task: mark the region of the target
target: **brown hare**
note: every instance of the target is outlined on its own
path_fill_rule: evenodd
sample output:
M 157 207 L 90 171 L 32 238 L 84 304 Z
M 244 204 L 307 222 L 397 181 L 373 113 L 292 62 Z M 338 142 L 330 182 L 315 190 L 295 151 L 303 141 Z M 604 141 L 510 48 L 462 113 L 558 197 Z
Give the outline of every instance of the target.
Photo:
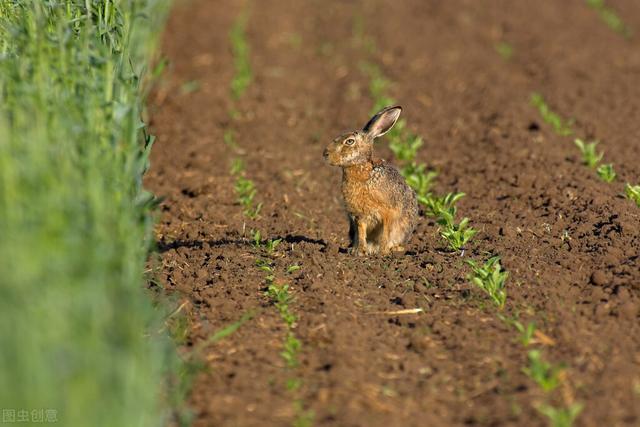
M 397 169 L 383 160 L 373 157 L 373 144 L 375 139 L 383 135 L 391 129 L 398 119 L 402 110 L 400 106 L 391 106 L 385 108 L 373 116 L 362 130 L 357 130 L 338 136 L 324 149 L 324 157 L 331 165 L 341 167 L 343 171 L 342 184 L 342 192 L 350 223 L 351 252 L 360 255 L 380 253 L 384 255 L 394 251 L 404 251 L 403 245 L 409 240 L 416 225 L 418 216 L 418 206 L 415 192 L 408 185 Z

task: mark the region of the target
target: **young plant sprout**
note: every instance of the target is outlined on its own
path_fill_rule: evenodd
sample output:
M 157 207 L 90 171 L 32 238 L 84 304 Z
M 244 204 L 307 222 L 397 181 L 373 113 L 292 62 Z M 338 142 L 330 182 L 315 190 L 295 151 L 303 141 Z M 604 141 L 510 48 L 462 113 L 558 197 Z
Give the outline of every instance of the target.
M 467 263 L 472 267 L 472 273 L 467 277 L 472 283 L 489 295 L 493 302 L 501 309 L 504 307 L 506 300 L 506 282 L 509 273 L 503 269 L 500 263 L 500 257 L 496 256 L 486 261 L 483 266 L 479 266 L 473 261 L 468 259 Z
M 547 404 L 536 405 L 536 408 L 540 413 L 544 415 L 549 419 L 551 427 L 571 427 L 583 409 L 584 405 L 581 403 L 577 402 L 565 407 L 557 407 Z
M 555 366 L 544 360 L 540 350 L 532 350 L 528 352 L 529 367 L 523 368 L 523 372 L 533 380 L 547 393 L 552 391 L 559 386 L 561 379 L 560 375 L 563 370 L 562 365 Z
M 625 194 L 627 198 L 633 201 L 637 204 L 638 207 L 640 207 L 640 185 L 632 185 L 628 183 L 627 183 L 625 187 Z
M 596 169 L 597 174 L 601 180 L 605 182 L 610 183 L 614 181 L 617 175 L 614 170 L 613 165 L 614 164 L 602 164 Z
M 531 96 L 531 104 L 537 108 L 544 121 L 551 126 L 558 135 L 563 136 L 568 136 L 573 134 L 571 127 L 570 121 L 566 121 L 563 119 L 549 107 L 543 97 L 538 93 L 533 93 Z
M 590 168 L 595 168 L 602 159 L 604 154 L 605 153 L 598 153 L 596 149 L 599 142 L 597 141 L 586 143 L 581 139 L 577 138 L 574 142 L 576 146 L 580 149 L 582 155 L 583 163 Z

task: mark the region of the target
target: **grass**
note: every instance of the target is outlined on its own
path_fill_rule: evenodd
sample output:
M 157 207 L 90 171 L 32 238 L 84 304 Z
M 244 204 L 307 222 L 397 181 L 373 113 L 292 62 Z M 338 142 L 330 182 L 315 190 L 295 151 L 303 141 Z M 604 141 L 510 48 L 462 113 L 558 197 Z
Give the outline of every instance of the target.
M 253 76 L 250 61 L 250 49 L 246 34 L 246 26 L 248 19 L 248 13 L 245 9 L 236 19 L 229 34 L 233 56 L 234 70 L 234 75 L 231 84 L 231 92 L 234 99 L 239 99 L 245 92 L 253 80 Z
M 628 183 L 627 183 L 625 187 L 625 196 L 629 199 L 635 202 L 638 207 L 640 207 L 640 185 L 632 185 Z
M 474 261 L 468 259 L 467 263 L 472 267 L 472 273 L 467 277 L 473 284 L 484 291 L 488 295 L 498 308 L 502 309 L 505 304 L 507 295 L 506 288 L 506 281 L 508 277 L 508 272 L 503 269 L 500 263 L 500 258 L 496 256 L 489 259 L 482 266 L 478 266 Z
M 5 409 L 54 411 L 59 424 L 67 426 L 158 426 L 168 418 L 166 376 L 173 353 L 171 342 L 158 332 L 163 310 L 153 304 L 143 287 L 145 264 L 152 242 L 152 210 L 156 201 L 141 185 L 153 139 L 141 121 L 149 65 L 168 7 L 168 0 L 27 1 L 0 1 L 0 219 L 0 270 L 3 276 L 0 291 L 0 401 Z
M 556 133 L 561 136 L 569 136 L 573 134 L 572 126 L 572 122 L 568 120 L 564 120 L 561 116 L 552 110 L 548 105 L 541 94 L 533 92 L 531 96 L 531 104 L 538 109 L 538 111 L 544 121 L 551 126 Z
M 540 350 L 535 349 L 528 352 L 529 366 L 524 368 L 523 367 L 523 372 L 539 385 L 545 393 L 553 391 L 560 385 L 561 379 L 560 375 L 564 368 L 560 365 L 553 365 L 545 361 Z
M 630 29 L 613 9 L 607 6 L 604 0 L 586 0 L 586 3 L 597 12 L 603 22 L 612 30 L 620 34 L 626 38 L 630 38 L 632 36 L 632 32 Z

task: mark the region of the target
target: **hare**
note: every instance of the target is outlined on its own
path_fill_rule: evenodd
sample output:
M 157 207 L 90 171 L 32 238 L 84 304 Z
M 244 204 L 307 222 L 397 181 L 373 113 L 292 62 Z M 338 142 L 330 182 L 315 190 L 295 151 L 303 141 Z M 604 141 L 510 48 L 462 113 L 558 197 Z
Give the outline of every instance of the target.
M 374 140 L 388 132 L 398 120 L 402 110 L 401 106 L 391 106 L 383 109 L 372 117 L 362 130 L 357 130 L 340 135 L 329 144 L 324 151 L 324 158 L 330 165 L 341 167 L 343 171 L 342 182 L 342 192 L 350 223 L 351 252 L 360 255 L 379 253 L 385 255 L 393 251 L 404 251 L 403 245 L 408 241 L 416 226 L 418 215 L 418 208 L 416 194 L 408 185 L 397 169 L 383 160 L 373 157 L 373 146 Z

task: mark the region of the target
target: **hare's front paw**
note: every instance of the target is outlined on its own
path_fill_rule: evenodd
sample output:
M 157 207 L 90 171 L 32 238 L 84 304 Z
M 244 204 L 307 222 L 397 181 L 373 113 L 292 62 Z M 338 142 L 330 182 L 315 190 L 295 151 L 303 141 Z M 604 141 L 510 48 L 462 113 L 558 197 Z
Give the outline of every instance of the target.
M 365 246 L 358 245 L 352 246 L 354 247 L 349 248 L 349 252 L 351 255 L 362 256 L 366 256 L 367 254 L 367 250 Z

